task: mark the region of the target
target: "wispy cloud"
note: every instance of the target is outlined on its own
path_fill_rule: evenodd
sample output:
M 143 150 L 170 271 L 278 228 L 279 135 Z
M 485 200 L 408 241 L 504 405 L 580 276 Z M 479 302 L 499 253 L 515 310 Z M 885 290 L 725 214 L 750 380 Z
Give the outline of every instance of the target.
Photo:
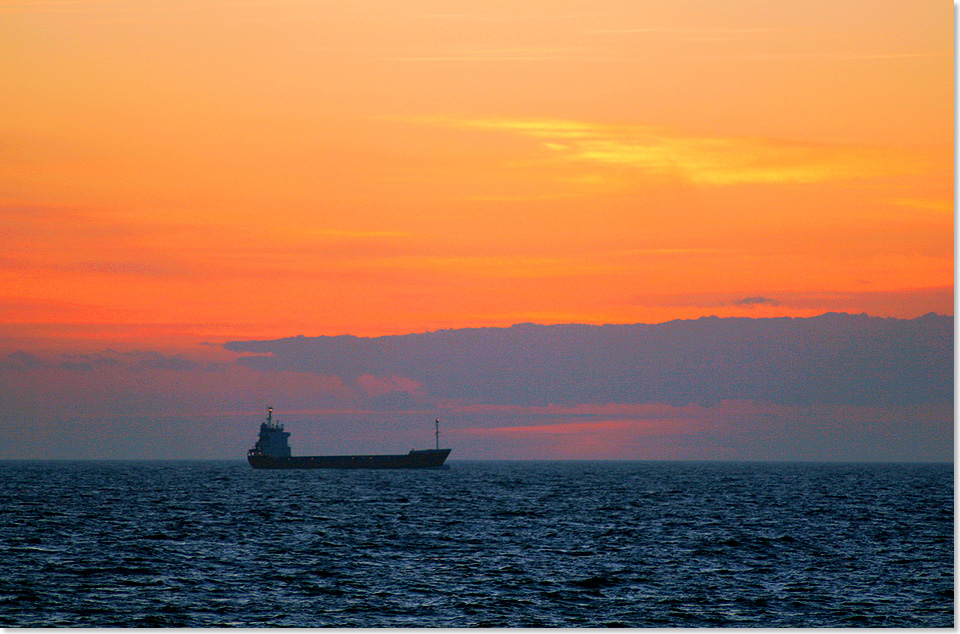
M 730 185 L 746 183 L 810 183 L 872 177 L 921 171 L 922 165 L 918 159 L 885 149 L 857 146 L 804 143 L 752 137 L 697 136 L 657 127 L 626 124 L 610 124 L 558 119 L 511 119 L 505 118 L 471 119 L 451 117 L 427 117 L 413 120 L 418 123 L 463 129 L 513 134 L 540 140 L 545 159 L 563 163 L 589 166 L 634 169 L 646 175 L 680 178 L 696 185 Z
M 771 35 L 779 35 L 792 29 L 777 27 L 735 28 L 700 28 L 655 26 L 653 27 L 621 28 L 595 29 L 587 32 L 591 34 L 602 35 L 624 35 L 657 36 L 682 41 L 723 41 L 740 40 Z
M 949 57 L 951 53 L 926 51 L 918 52 L 851 52 L 835 51 L 819 52 L 812 51 L 808 52 L 796 52 L 768 53 L 745 55 L 721 55 L 708 57 L 715 61 L 773 61 L 777 62 L 786 61 L 868 61 L 902 59 L 945 58 Z
M 892 204 L 917 209 L 941 212 L 948 212 L 952 213 L 954 210 L 954 200 L 951 198 L 944 197 L 942 198 L 901 198 L 890 201 Z
M 99 277 L 212 279 L 224 276 L 263 276 L 291 270 L 288 274 L 312 275 L 315 271 L 317 255 L 322 254 L 332 259 L 353 257 L 358 252 L 374 258 L 393 253 L 395 243 L 412 236 L 410 232 L 376 227 L 351 229 L 326 226 L 291 227 L 283 221 L 229 226 L 209 217 L 187 220 L 165 217 L 162 211 L 128 211 L 36 204 L 0 198 L 0 219 L 4 223 L 9 252 L 0 256 L 0 273 L 53 274 L 66 277 L 89 276 Z M 266 251 L 261 247 L 265 242 L 276 246 Z
M 377 271 L 385 267 L 395 270 L 426 271 L 448 271 L 455 270 L 471 276 L 503 278 L 540 278 L 554 276 L 594 275 L 624 269 L 626 265 L 619 262 L 598 262 L 583 258 L 551 257 L 541 257 L 522 255 L 484 256 L 447 256 L 392 255 L 384 257 L 368 257 L 344 266 L 361 270 L 367 269 Z
M 523 14 L 517 15 L 495 14 L 457 13 L 433 14 L 424 14 L 418 17 L 425 20 L 473 21 L 482 22 L 503 22 L 565 20 L 581 20 L 598 16 L 595 14 Z
M 582 49 L 574 47 L 514 47 L 512 48 L 451 50 L 437 54 L 398 56 L 386 58 L 387 61 L 411 62 L 472 61 L 554 61 L 580 59 L 589 59 Z
M 320 237 L 354 239 L 367 239 L 408 237 L 412 234 L 405 231 L 381 230 L 351 230 L 329 229 L 321 229 L 309 232 L 315 236 Z

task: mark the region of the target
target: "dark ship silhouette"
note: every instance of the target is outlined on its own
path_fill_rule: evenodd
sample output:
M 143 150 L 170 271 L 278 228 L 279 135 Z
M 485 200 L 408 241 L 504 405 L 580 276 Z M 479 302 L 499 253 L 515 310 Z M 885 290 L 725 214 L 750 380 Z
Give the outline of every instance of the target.
M 260 425 L 259 437 L 254 447 L 248 451 L 248 462 L 255 469 L 440 469 L 452 449 L 440 449 L 439 444 L 439 419 L 436 420 L 436 449 L 420 450 L 411 450 L 408 454 L 388 455 L 299 456 L 292 456 L 288 441 L 290 434 L 284 430 L 282 423 L 273 420 L 272 415 L 273 408 L 269 407 L 267 418 Z

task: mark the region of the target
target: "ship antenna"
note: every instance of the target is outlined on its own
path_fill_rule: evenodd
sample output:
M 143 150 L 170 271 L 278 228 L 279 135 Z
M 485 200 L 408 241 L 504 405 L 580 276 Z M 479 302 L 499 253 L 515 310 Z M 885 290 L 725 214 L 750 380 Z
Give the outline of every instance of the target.
M 439 419 L 437 418 L 435 422 L 436 428 L 435 434 L 436 436 L 436 449 L 439 450 L 439 437 L 440 433 L 439 428 Z
M 267 421 L 268 427 L 272 425 L 272 407 L 268 407 L 268 417 Z

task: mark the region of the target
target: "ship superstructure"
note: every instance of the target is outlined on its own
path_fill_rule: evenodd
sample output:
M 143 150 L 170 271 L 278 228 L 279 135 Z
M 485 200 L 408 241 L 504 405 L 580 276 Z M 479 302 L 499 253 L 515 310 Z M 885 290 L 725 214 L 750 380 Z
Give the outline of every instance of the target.
M 291 450 L 288 443 L 289 432 L 284 431 L 282 423 L 273 420 L 273 408 L 269 406 L 267 418 L 260 425 L 259 437 L 254 447 L 249 451 L 249 455 L 259 455 L 274 458 L 291 458 Z

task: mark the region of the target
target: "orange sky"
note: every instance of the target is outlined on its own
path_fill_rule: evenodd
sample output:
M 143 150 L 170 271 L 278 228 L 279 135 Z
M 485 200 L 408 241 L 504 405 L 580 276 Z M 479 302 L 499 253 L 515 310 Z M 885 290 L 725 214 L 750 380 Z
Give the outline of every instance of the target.
M 3 349 L 113 346 L 183 348 L 235 339 L 331 334 L 377 335 L 518 322 L 647 323 L 703 316 L 810 316 L 832 310 L 901 317 L 953 312 L 953 4 L 927 1 L 628 1 L 451 3 L 290 0 L 267 2 L 172 0 L 0 0 L 0 209 L 5 247 L 0 259 L 0 345 Z

